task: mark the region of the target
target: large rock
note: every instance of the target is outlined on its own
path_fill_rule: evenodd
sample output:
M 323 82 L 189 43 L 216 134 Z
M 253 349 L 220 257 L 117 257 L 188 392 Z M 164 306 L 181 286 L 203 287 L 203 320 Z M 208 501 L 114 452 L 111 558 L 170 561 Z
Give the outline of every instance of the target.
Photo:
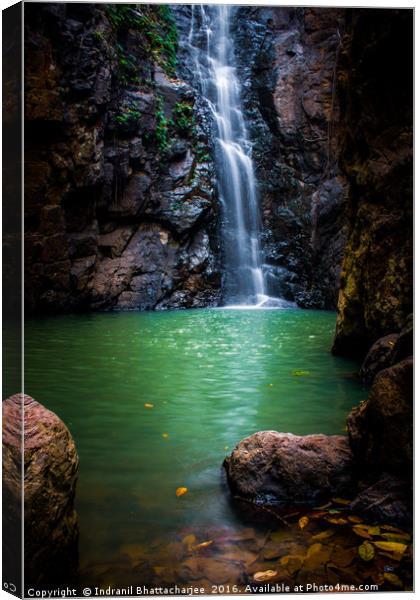
M 385 368 L 391 366 L 396 342 L 399 336 L 395 333 L 382 337 L 373 344 L 365 358 L 360 370 L 359 375 L 364 383 L 371 383 L 378 372 Z
M 368 399 L 357 407 L 349 414 L 347 422 L 351 447 L 357 461 L 364 472 L 369 471 L 380 473 L 385 471 L 402 475 L 411 476 L 413 455 L 413 359 L 410 357 L 393 366 L 383 370 L 376 376 Z
M 347 438 L 343 436 L 328 436 L 320 434 L 304 436 L 298 436 L 288 433 L 279 433 L 275 431 L 262 431 L 245 438 L 236 446 L 231 455 L 225 462 L 228 481 L 234 495 L 258 502 L 293 504 L 299 503 L 308 504 L 317 502 L 332 495 L 346 495 L 352 488 L 352 457 Z
M 19 510 L 21 494 L 22 409 L 24 413 L 24 469 L 25 581 L 27 585 L 43 586 L 58 583 L 62 585 L 74 582 L 77 569 L 78 557 L 78 519 L 74 507 L 74 501 L 78 467 L 78 456 L 71 434 L 59 417 L 27 395 L 17 394 L 3 401 L 3 480 L 6 503 L 5 509 L 11 512 L 11 518 L 19 526 L 20 516 Z

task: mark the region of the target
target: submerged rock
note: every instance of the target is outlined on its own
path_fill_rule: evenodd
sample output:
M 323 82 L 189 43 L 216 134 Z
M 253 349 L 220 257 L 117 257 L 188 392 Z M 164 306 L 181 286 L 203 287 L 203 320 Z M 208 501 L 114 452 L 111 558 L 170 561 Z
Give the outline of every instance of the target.
M 247 437 L 238 444 L 224 464 L 229 484 L 233 493 L 241 497 L 264 503 L 306 504 L 316 502 L 332 495 L 344 495 L 352 489 L 352 455 L 346 436 L 329 436 L 321 434 L 301 436 L 273 431 L 262 431 Z
M 410 357 L 389 368 L 383 370 L 376 375 L 368 400 L 352 410 L 348 417 L 347 423 L 351 447 L 357 463 L 364 472 L 368 470 L 378 473 L 389 471 L 400 475 L 405 474 L 410 475 L 412 471 L 413 435 L 413 359 Z
M 384 474 L 374 483 L 365 487 L 352 502 L 349 507 L 352 511 L 364 516 L 372 522 L 376 522 L 397 525 L 403 527 L 411 526 L 412 520 L 412 491 L 407 483 L 394 476 L 388 474 Z
M 14 506 L 13 517 L 16 521 L 20 521 L 22 420 L 22 412 L 24 412 L 24 486 L 25 508 L 24 520 L 25 530 L 25 584 L 42 586 L 57 583 L 63 585 L 74 581 L 78 560 L 78 518 L 74 506 L 75 491 L 79 460 L 73 439 L 68 429 L 59 417 L 27 395 L 17 394 L 3 401 L 3 476 L 5 497 L 8 499 L 7 506 Z

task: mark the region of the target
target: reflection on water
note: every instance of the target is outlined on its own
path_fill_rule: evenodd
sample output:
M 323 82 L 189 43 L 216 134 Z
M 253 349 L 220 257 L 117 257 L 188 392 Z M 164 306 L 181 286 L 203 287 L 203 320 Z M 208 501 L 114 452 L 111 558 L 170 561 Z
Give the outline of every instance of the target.
M 82 564 L 98 564 L 122 553 L 120 548 L 128 544 L 146 544 L 150 549 L 153 539 L 173 540 L 188 529 L 240 528 L 240 524 L 232 509 L 222 486 L 221 467 L 223 459 L 240 439 L 258 430 L 271 429 L 299 434 L 344 432 L 346 412 L 367 395 L 352 375 L 359 365 L 329 354 L 335 321 L 334 313 L 291 309 L 258 311 L 212 310 L 178 311 L 159 313 L 127 313 L 56 317 L 30 320 L 26 327 L 26 392 L 55 412 L 65 421 L 74 436 L 80 457 L 80 471 L 77 500 L 81 529 L 80 552 Z M 188 493 L 180 497 L 174 495 L 179 486 L 188 487 Z

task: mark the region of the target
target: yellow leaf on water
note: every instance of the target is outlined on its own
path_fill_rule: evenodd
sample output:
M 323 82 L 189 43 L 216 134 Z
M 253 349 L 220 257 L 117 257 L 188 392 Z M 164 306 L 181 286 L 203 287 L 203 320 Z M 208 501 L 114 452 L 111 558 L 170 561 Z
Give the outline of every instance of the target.
M 300 377 L 301 376 L 307 376 L 311 373 L 309 371 L 305 370 L 294 370 L 293 372 L 292 370 L 292 375 Z
M 193 551 L 197 551 L 208 547 L 214 543 L 214 541 L 213 540 L 210 540 L 203 542 L 196 545 L 191 548 Z
M 347 523 L 347 520 L 343 518 L 337 518 L 329 517 L 325 519 L 325 520 L 332 524 L 341 525 L 343 525 Z
M 267 581 L 273 578 L 277 575 L 277 571 L 272 570 L 269 570 L 261 572 L 256 572 L 253 576 L 253 580 L 256 582 L 262 582 Z
M 354 533 L 359 536 L 366 539 L 371 539 L 372 536 L 370 535 L 366 529 L 362 528 L 361 528 L 356 525 L 352 528 Z
M 178 487 L 175 493 L 177 497 L 181 496 L 187 493 L 188 492 L 188 488 L 186 487 Z
M 389 541 L 399 542 L 402 541 L 410 541 L 411 537 L 410 534 L 406 533 L 402 533 L 384 532 L 386 533 L 381 533 L 381 536 L 386 538 Z
M 229 449 L 229 446 L 225 446 L 224 449 L 226 451 L 230 450 Z
M 332 499 L 334 503 L 342 505 L 347 505 L 351 503 L 351 501 L 350 500 L 339 497 Z
M 148 409 L 154 408 L 154 404 L 150 403 L 145 403 L 144 406 L 146 408 L 150 408 Z
M 375 550 L 373 546 L 370 542 L 366 541 L 359 546 L 358 551 L 360 557 L 363 561 L 368 562 L 374 558 L 375 554 Z
M 315 543 L 310 546 L 307 551 L 307 557 L 309 557 L 318 552 L 322 549 L 322 544 L 318 543 Z
M 304 529 L 308 524 L 309 522 L 309 518 L 305 516 L 304 516 L 299 519 L 298 524 L 300 528 L 300 529 Z
M 377 548 L 390 552 L 404 553 L 407 547 L 407 545 L 402 543 L 386 541 L 381 541 L 377 542 L 374 542 L 374 544 Z
M 167 439 L 169 436 L 169 434 L 165 432 L 166 433 L 162 433 L 162 437 L 165 439 Z
M 196 536 L 193 534 L 192 534 L 185 536 L 182 540 L 182 544 L 183 544 L 187 547 L 189 551 L 191 551 L 193 547 L 197 540 L 196 541 Z
M 330 529 L 315 535 L 313 537 L 312 535 L 311 541 L 320 541 L 326 539 L 330 537 L 335 534 L 334 530 Z
M 350 522 L 357 523 L 363 523 L 363 519 L 359 517 L 354 515 L 351 515 L 347 517 Z
M 384 579 L 391 583 L 393 585 L 397 587 L 403 588 L 403 583 L 399 577 L 395 574 L 391 573 L 384 573 Z

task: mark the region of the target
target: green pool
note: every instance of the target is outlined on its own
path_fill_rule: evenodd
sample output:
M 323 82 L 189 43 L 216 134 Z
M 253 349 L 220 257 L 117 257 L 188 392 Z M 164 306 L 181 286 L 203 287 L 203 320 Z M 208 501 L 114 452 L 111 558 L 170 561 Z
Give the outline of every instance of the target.
M 30 320 L 26 326 L 26 392 L 60 416 L 72 432 L 80 455 L 80 473 L 77 495 L 77 508 L 80 518 L 80 556 L 82 565 L 99 563 L 117 555 L 121 546 L 132 543 L 150 543 L 154 539 L 171 539 L 192 527 L 240 527 L 222 484 L 221 467 L 223 459 L 240 439 L 258 430 L 271 429 L 299 434 L 344 432 L 346 412 L 367 395 L 354 376 L 359 365 L 351 361 L 331 356 L 329 351 L 335 324 L 336 313 L 293 309 L 279 310 L 243 310 L 212 309 L 204 310 L 143 313 L 119 313 L 66 316 Z M 179 498 L 174 494 L 178 487 L 188 487 L 188 492 Z

